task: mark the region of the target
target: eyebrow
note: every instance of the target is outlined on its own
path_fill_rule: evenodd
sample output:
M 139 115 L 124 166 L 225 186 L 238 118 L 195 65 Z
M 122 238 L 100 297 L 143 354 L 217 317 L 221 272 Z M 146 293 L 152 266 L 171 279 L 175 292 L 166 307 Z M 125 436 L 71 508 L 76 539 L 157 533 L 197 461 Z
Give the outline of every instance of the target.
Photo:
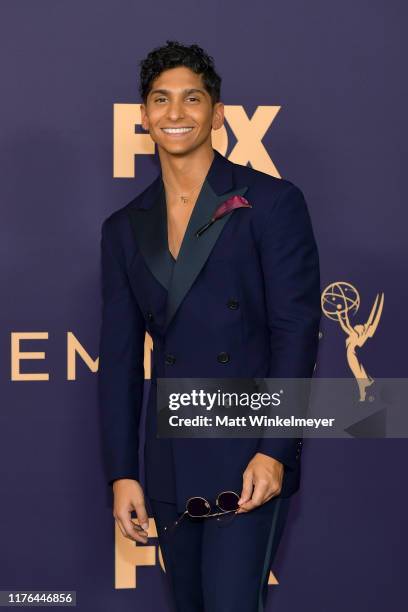
M 204 94 L 205 94 L 205 91 L 201 89 L 197 88 L 192 88 L 188 89 L 182 90 L 182 94 L 186 94 L 198 92 Z M 171 94 L 171 90 L 161 89 L 155 89 L 150 92 L 150 96 L 151 95 L 158 93 L 166 94 Z

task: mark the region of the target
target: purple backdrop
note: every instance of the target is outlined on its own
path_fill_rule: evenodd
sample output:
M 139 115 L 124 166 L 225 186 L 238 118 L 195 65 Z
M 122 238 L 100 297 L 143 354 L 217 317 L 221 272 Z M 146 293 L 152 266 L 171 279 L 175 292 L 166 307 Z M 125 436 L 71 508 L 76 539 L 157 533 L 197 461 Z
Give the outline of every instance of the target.
M 137 567 L 137 588 L 115 588 L 115 556 L 113 515 L 102 469 L 97 423 L 96 374 L 78 357 L 75 380 L 67 377 L 67 338 L 70 331 L 95 360 L 97 356 L 100 318 L 100 225 L 107 215 L 126 204 L 157 175 L 157 163 L 153 155 L 137 156 L 135 178 L 113 178 L 113 104 L 137 104 L 138 61 L 153 47 L 171 39 L 200 44 L 212 55 L 223 78 L 223 100 L 226 105 L 242 105 L 250 118 L 258 106 L 282 106 L 262 141 L 280 174 L 302 187 L 308 202 L 321 257 L 322 289 L 334 281 L 348 281 L 358 289 L 362 301 L 356 322 L 365 322 L 377 292 L 385 292 L 384 311 L 376 334 L 360 352 L 364 363 L 374 377 L 407 377 L 406 357 L 407 247 L 405 237 L 408 218 L 402 160 L 406 159 L 407 141 L 402 132 L 407 107 L 405 2 L 372 0 L 265 2 L 236 3 L 134 2 L 29 0 L 14 2 L 3 0 L 0 25 L 1 55 L 1 222 L 2 320 L 0 352 L 2 392 L 0 430 L 2 501 L 0 512 L 0 589 L 77 590 L 78 609 L 88 612 L 167 610 L 160 565 Z M 302 488 L 293 500 L 289 522 L 273 570 L 280 584 L 270 587 L 269 610 L 326 612 L 404 610 L 407 537 L 406 440 L 349 440 L 307 440 L 304 446 Z M 323 316 L 319 376 L 349 376 L 341 329 Z M 45 351 L 45 359 L 21 361 L 20 372 L 49 372 L 49 381 L 12 381 L 12 333 L 47 332 L 48 338 L 21 341 L 22 351 Z M 230 128 L 227 157 L 236 142 Z

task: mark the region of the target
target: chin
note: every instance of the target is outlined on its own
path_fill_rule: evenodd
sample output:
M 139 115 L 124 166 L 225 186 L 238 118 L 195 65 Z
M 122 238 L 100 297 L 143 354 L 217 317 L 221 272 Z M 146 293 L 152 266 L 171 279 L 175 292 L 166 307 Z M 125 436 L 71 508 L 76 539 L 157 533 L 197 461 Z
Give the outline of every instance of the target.
M 178 144 L 174 143 L 174 145 L 168 145 L 168 143 L 165 144 L 157 143 L 163 150 L 170 154 L 175 155 L 184 155 L 189 153 L 195 149 L 195 145 L 189 144 L 191 145 L 183 144 Z

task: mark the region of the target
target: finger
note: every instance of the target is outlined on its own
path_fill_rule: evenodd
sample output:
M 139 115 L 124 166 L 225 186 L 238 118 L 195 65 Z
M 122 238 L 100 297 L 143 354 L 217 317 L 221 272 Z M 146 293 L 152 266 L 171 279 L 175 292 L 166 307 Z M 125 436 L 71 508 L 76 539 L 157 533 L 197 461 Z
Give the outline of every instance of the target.
M 253 479 L 251 471 L 245 471 L 243 474 L 243 484 L 242 489 L 241 496 L 238 502 L 239 506 L 251 499 L 253 488 Z
M 126 533 L 124 528 L 120 520 L 121 519 L 119 519 L 115 517 L 115 520 L 123 536 L 126 537 Z
M 243 503 L 236 512 L 237 514 L 244 513 L 248 512 L 251 508 L 246 506 L 251 503 L 250 502 L 250 501 Z
M 139 529 L 136 529 L 136 524 L 131 520 L 130 516 L 130 512 L 126 512 L 128 513 L 118 516 L 121 522 L 125 531 L 125 537 L 144 543 L 148 542 L 147 541 L 147 534 L 139 525 Z
M 237 510 L 237 514 L 241 513 L 245 513 L 250 511 L 254 509 L 256 507 L 252 501 L 253 500 L 248 500 L 250 501 L 246 502 L 240 506 L 241 507 Z
M 271 488 L 269 487 L 266 493 L 265 493 L 260 505 L 262 505 L 269 501 L 273 498 L 279 495 L 281 491 L 281 488 L 277 483 L 276 486 Z
M 256 507 L 261 505 L 265 502 L 266 498 L 270 492 L 270 483 L 265 479 L 259 479 L 255 484 L 254 489 L 251 500 L 250 500 L 254 505 Z
M 239 506 L 245 511 L 250 511 L 259 506 L 263 504 L 266 500 L 268 492 L 268 484 L 266 480 L 260 480 L 256 482 L 250 499 Z
M 133 532 L 135 535 L 135 532 L 141 535 L 145 538 L 148 538 L 148 532 L 143 529 L 140 525 L 133 520 L 132 519 L 133 528 Z
M 134 503 L 133 505 L 136 512 L 139 523 L 146 532 L 148 532 L 147 531 L 149 527 L 149 521 L 148 516 L 144 502 L 140 502 L 138 503 Z
M 147 534 L 143 536 L 139 537 L 138 535 L 137 538 L 134 532 L 130 536 L 127 532 L 121 519 L 117 518 L 115 519 L 120 529 L 123 536 L 129 539 L 140 541 L 142 543 L 146 543 L 147 541 Z M 139 525 L 137 529 L 141 529 Z

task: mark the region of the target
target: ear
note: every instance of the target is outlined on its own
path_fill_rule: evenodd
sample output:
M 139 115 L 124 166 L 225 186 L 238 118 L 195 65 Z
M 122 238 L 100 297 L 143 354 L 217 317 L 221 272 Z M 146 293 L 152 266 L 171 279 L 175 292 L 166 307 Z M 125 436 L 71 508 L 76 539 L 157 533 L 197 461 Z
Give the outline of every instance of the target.
M 223 126 L 224 122 L 224 105 L 222 102 L 218 102 L 214 104 L 213 112 L 212 129 L 217 130 L 221 128 Z
M 146 107 L 144 103 L 141 103 L 140 105 L 141 119 L 141 124 L 144 130 L 148 130 L 149 129 L 148 124 L 148 120 L 146 111 Z

